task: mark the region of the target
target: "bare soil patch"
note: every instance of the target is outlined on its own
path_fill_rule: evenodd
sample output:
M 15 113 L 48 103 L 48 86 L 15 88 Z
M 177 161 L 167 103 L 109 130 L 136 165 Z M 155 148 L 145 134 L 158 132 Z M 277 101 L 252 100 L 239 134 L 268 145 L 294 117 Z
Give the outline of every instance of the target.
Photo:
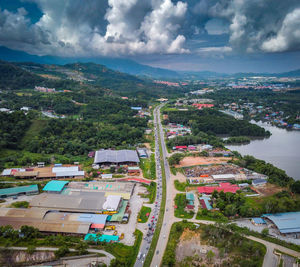
M 262 186 L 258 187 L 251 188 L 262 196 L 270 196 L 280 192 L 286 189 L 282 187 L 272 184 L 268 183 Z
M 180 161 L 180 164 L 175 166 L 177 168 L 182 167 L 186 167 L 198 165 L 203 165 L 218 164 L 227 163 L 230 159 L 231 161 L 231 157 L 186 157 Z

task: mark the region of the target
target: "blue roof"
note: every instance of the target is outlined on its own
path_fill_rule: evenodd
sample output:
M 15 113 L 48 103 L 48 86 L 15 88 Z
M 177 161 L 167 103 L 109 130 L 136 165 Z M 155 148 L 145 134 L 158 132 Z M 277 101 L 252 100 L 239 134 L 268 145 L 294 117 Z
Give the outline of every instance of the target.
M 212 208 L 212 207 L 209 201 L 211 198 L 209 196 L 203 195 L 203 196 L 199 198 L 202 199 L 203 199 L 205 203 L 207 210 L 211 210 Z
M 272 221 L 274 223 L 281 233 L 293 233 L 300 232 L 300 212 L 288 212 L 286 213 L 268 214 L 264 214 L 263 217 L 265 217 Z
M 62 190 L 67 183 L 69 183 L 69 181 L 59 181 L 53 180 L 49 182 L 48 182 L 44 188 L 43 187 L 43 191 L 49 191 L 58 192 L 62 191 Z
M 78 221 L 83 222 L 88 222 L 98 224 L 103 224 L 105 225 L 108 215 L 100 214 L 80 214 L 77 219 Z
M 266 224 L 265 220 L 261 218 L 257 217 L 259 218 L 253 218 L 251 219 L 255 222 L 253 223 L 260 224 Z
M 91 234 L 87 234 L 84 238 L 85 241 L 93 241 L 97 242 L 95 241 L 106 242 L 111 242 L 109 241 L 115 242 L 119 240 L 119 237 L 116 235 L 103 235 Z

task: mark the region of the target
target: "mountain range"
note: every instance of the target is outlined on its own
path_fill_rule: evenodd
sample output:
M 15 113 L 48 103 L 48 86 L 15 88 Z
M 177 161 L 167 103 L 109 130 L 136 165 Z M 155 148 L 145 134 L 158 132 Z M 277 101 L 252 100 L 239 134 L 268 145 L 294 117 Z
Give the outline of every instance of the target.
M 167 69 L 157 68 L 142 64 L 129 59 L 121 58 L 100 57 L 94 58 L 67 58 L 51 56 L 41 56 L 31 55 L 25 52 L 13 50 L 0 45 L 0 59 L 2 60 L 14 62 L 33 62 L 43 64 L 50 64 L 61 65 L 78 62 L 84 63 L 91 62 L 103 65 L 113 70 L 134 75 L 157 79 L 170 79 L 174 80 L 181 79 L 187 79 L 192 80 L 196 79 L 217 78 L 228 78 L 230 77 L 235 78 L 257 76 L 289 77 L 300 77 L 300 69 L 292 71 L 280 73 L 240 73 L 230 74 L 207 71 L 175 71 Z

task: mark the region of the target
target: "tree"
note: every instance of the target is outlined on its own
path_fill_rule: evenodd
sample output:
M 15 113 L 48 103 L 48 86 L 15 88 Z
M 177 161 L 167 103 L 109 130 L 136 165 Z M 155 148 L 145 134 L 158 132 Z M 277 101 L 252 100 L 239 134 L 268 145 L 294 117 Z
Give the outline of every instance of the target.
M 32 245 L 29 245 L 27 248 L 27 253 L 32 254 L 36 251 L 36 247 Z
M 207 257 L 209 263 L 211 263 L 214 257 L 215 257 L 215 253 L 211 250 L 210 249 L 207 253 L 206 257 Z
M 291 190 L 292 192 L 300 194 L 300 180 L 297 181 L 291 184 Z
M 263 233 L 261 234 L 265 237 L 269 235 L 269 229 L 268 228 L 264 228 L 261 233 Z
M 64 257 L 68 252 L 69 254 L 69 248 L 65 245 L 63 246 L 62 246 L 56 251 L 55 252 L 55 256 L 58 258 Z

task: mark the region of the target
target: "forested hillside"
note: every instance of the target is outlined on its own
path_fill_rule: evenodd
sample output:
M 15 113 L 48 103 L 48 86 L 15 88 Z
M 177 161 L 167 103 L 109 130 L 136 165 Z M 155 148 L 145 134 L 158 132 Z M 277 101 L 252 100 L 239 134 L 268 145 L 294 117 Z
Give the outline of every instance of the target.
M 263 128 L 244 120 L 237 120 L 230 116 L 213 109 L 205 109 L 201 110 L 177 111 L 167 111 L 168 119 L 165 123 L 169 121 L 175 123 L 191 126 L 193 134 L 196 135 L 201 132 L 223 135 L 238 136 L 268 136 L 270 133 Z

